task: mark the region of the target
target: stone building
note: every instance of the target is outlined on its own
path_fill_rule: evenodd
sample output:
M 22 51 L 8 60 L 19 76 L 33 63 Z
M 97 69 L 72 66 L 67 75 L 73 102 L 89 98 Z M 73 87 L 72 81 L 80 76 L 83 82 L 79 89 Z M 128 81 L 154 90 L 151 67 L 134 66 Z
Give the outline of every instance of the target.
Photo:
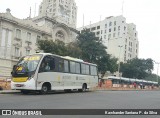
M 64 41 L 66 44 L 75 40 L 77 35 L 77 30 L 72 27 L 70 27 L 63 23 L 57 21 L 52 17 L 51 17 L 46 14 L 32 18 L 28 17 L 27 19 L 19 19 L 12 16 L 11 11 L 12 10 L 8 9 L 7 8 L 6 13 L 0 13 L 0 79 L 3 79 L 10 78 L 11 75 L 10 75 L 13 65 L 15 65 L 19 58 L 26 55 L 36 53 L 37 49 L 37 41 L 41 39 L 46 40 L 58 40 Z

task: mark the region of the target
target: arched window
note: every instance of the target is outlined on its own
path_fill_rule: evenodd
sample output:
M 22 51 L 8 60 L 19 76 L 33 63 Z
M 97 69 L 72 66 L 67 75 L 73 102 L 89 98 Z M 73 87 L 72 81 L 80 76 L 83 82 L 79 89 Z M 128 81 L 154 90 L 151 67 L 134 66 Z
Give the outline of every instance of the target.
M 56 38 L 62 40 L 64 40 L 65 39 L 64 35 L 62 31 L 58 31 L 56 34 Z

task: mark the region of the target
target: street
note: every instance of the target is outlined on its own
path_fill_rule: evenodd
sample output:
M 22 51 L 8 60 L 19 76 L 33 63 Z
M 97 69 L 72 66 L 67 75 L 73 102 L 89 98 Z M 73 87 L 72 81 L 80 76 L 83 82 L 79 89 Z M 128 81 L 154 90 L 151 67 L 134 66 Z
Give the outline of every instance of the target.
M 60 92 L 43 95 L 34 94 L 24 95 L 20 93 L 12 94 L 0 94 L 0 108 L 3 109 L 160 109 L 160 91 L 94 91 L 92 92 L 80 93 L 76 92 L 68 93 Z M 49 116 L 47 117 L 62 118 L 83 118 L 87 117 L 91 118 L 95 117 L 96 118 L 98 117 L 103 118 L 110 118 L 114 117 L 119 118 L 127 118 L 142 117 L 147 118 L 145 117 L 151 118 L 160 117 L 158 116 L 132 116 L 134 115 L 128 116 L 99 116 L 86 116 L 80 115 L 82 116 Z

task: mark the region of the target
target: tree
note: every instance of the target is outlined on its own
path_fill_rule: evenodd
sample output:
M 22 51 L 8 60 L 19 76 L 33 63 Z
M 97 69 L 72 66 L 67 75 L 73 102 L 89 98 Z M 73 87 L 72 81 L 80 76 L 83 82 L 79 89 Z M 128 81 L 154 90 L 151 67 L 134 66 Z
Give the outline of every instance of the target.
M 66 47 L 64 42 L 57 40 L 56 41 L 50 40 L 39 40 L 37 45 L 38 47 L 38 49 L 42 50 L 46 53 L 50 53 L 59 55 L 64 56 L 68 54 L 67 50 L 66 52 L 67 48 L 68 47 Z
M 122 72 L 122 76 L 130 78 L 134 78 L 143 79 L 149 75 L 150 75 L 153 69 L 153 61 L 152 59 L 148 59 L 144 60 L 146 59 L 140 59 L 136 58 L 131 60 L 130 60 L 126 63 L 122 64 L 120 70 Z
M 82 53 L 81 49 L 80 49 L 78 44 L 76 40 L 75 42 L 72 42 L 67 45 L 66 46 L 67 50 L 65 51 L 67 51 L 67 55 L 73 57 L 82 59 Z

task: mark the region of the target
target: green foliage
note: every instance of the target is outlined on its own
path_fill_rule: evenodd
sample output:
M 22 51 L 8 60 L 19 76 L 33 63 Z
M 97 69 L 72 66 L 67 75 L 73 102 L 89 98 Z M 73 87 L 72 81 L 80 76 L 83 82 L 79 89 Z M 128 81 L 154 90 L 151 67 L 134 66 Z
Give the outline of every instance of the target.
M 67 55 L 67 50 L 66 52 L 67 49 L 64 42 L 57 40 L 56 41 L 50 40 L 42 40 L 38 41 L 38 47 L 39 49 L 44 51 L 46 53 L 51 53 L 63 56 Z
M 151 73 L 153 69 L 153 61 L 152 59 L 148 59 L 144 60 L 146 59 L 140 59 L 137 58 L 130 60 L 126 63 L 122 64 L 121 65 L 120 71 L 122 72 L 122 76 L 130 78 L 134 78 L 143 79 L 151 74 Z
M 152 74 L 148 75 L 146 78 L 145 76 L 145 80 L 152 81 L 153 81 L 157 82 L 157 78 L 159 81 L 160 77 L 160 76 L 158 76 L 155 74 Z
M 82 52 L 80 48 L 79 47 L 78 43 L 76 42 L 73 42 L 69 43 L 67 46 L 66 44 L 67 51 L 67 55 L 73 57 L 77 58 L 82 59 Z

